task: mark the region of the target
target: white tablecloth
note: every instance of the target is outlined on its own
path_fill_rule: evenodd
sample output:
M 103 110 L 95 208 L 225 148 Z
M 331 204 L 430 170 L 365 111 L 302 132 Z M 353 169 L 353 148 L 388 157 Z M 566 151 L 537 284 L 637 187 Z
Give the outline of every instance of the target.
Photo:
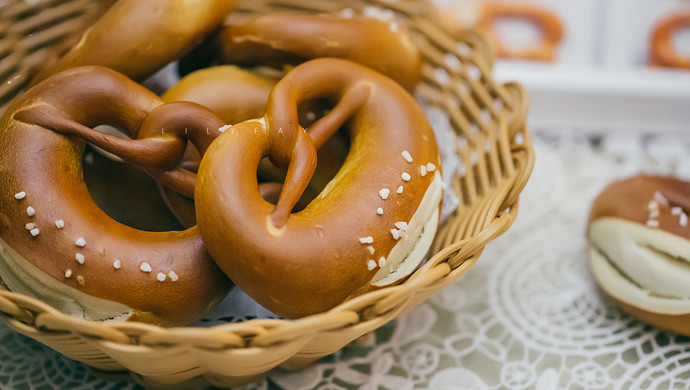
M 508 233 L 490 245 L 476 266 L 466 275 L 416 310 L 313 366 L 297 373 L 280 373 L 247 388 L 254 389 L 282 388 L 287 389 L 455 389 L 690 389 L 690 339 L 661 331 L 638 322 L 620 311 L 597 288 L 586 265 L 584 232 L 589 206 L 593 198 L 611 180 L 643 171 L 675 174 L 690 178 L 690 138 L 630 134 L 600 138 L 561 133 L 536 137 L 537 163 L 532 178 L 522 198 L 518 220 Z M 83 367 L 32 341 L 15 334 L 0 324 L 0 389 L 68 388 L 73 389 L 110 388 L 135 388 L 132 384 L 101 379 Z

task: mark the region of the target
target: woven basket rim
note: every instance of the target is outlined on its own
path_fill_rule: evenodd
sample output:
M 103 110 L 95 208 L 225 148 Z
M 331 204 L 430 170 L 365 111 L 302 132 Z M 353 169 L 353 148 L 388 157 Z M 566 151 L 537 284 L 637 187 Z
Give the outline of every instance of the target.
M 279 319 L 257 319 L 241 322 L 202 327 L 189 326 L 170 328 L 135 322 L 95 322 L 65 314 L 38 299 L 8 291 L 0 285 L 0 314 L 11 327 L 25 334 L 60 332 L 71 332 L 90 339 L 129 345 L 166 345 L 166 340 L 189 343 L 199 348 L 214 349 L 264 347 L 311 335 L 329 333 L 353 324 L 385 323 L 401 314 L 414 292 L 430 287 L 432 283 L 445 285 L 455 280 L 472 267 L 488 242 L 503 234 L 514 222 L 518 208 L 518 196 L 523 189 L 534 165 L 534 154 L 529 133 L 525 126 L 528 100 L 526 89 L 516 83 L 497 84 L 491 77 L 490 72 L 495 58 L 490 50 L 490 46 L 483 35 L 476 31 L 465 31 L 461 41 L 453 39 L 434 25 L 437 16 L 427 14 L 422 16 L 408 15 L 419 24 L 417 33 L 438 35 L 439 45 L 465 59 L 480 71 L 481 77 L 469 79 L 470 89 L 484 99 L 479 92 L 473 90 L 479 85 L 485 88 L 487 84 L 508 106 L 495 112 L 498 119 L 494 132 L 503 149 L 497 161 L 509 168 L 507 177 L 502 178 L 500 190 L 483 192 L 472 188 L 467 190 L 471 206 L 465 208 L 462 202 L 458 213 L 466 211 L 471 222 L 459 229 L 467 229 L 467 239 L 446 241 L 451 236 L 436 237 L 427 262 L 400 284 L 367 293 L 348 300 L 328 311 L 295 320 Z M 430 5 L 429 0 L 411 0 L 407 2 L 392 2 L 384 0 L 362 0 L 362 3 L 391 8 L 397 12 L 411 13 L 405 6 L 410 3 Z M 475 48 L 468 56 L 452 45 L 462 44 Z M 430 75 L 425 75 L 424 85 L 437 87 L 439 82 Z M 480 176 L 475 187 L 492 189 L 491 183 L 484 183 Z M 469 185 L 458 178 L 455 191 Z M 495 215 L 481 216 L 482 211 L 496 209 Z M 521 142 L 513 141 L 517 134 L 523 135 Z M 453 121 L 463 123 L 460 118 L 449 118 Z

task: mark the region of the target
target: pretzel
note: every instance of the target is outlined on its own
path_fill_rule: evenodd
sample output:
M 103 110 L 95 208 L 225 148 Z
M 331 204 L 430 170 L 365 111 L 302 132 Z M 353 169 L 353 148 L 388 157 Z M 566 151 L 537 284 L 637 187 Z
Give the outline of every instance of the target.
M 242 65 L 266 65 L 280 68 L 286 64 L 294 65 L 309 59 L 328 57 L 348 59 L 372 68 L 396 80 L 406 88 L 412 90 L 421 77 L 421 57 L 417 48 L 406 34 L 400 33 L 398 25 L 394 22 L 387 22 L 371 18 L 359 17 L 345 18 L 326 14 L 312 15 L 275 13 L 263 15 L 243 23 L 226 27 L 221 31 L 217 44 L 220 57 L 223 62 Z
M 0 180 L 5 190 L 0 200 L 0 274 L 10 290 L 35 296 L 67 312 L 95 320 L 126 319 L 165 325 L 181 325 L 191 322 L 222 300 L 232 285 L 207 254 L 197 227 L 183 231 L 147 232 L 124 226 L 110 218 L 92 201 L 82 177 L 81 157 L 86 140 L 144 169 L 183 193 L 192 194 L 195 180 L 192 174 L 175 168 L 189 138 L 201 152 L 211 143 L 223 122 L 207 109 L 191 103 L 164 104 L 157 96 L 117 72 L 101 67 L 80 67 L 60 73 L 35 86 L 16 100 L 0 121 Z M 107 123 L 140 140 L 124 139 L 101 133 L 90 127 Z
M 486 1 L 486 2 L 457 3 L 443 12 L 444 17 L 443 24 L 454 34 L 458 34 L 468 28 L 479 28 L 488 35 L 491 41 L 496 47 L 498 56 L 504 58 L 544 61 L 554 61 L 556 54 L 556 50 L 564 35 L 564 29 L 559 17 L 550 11 L 538 6 L 521 3 L 497 2 Z M 515 48 L 503 43 L 494 28 L 495 22 L 502 19 L 522 19 L 531 23 L 540 29 L 541 35 L 540 41 L 535 46 Z
M 681 29 L 690 27 L 690 12 L 677 12 L 661 20 L 654 28 L 651 35 L 650 44 L 650 61 L 651 65 L 656 66 L 669 67 L 683 69 L 690 69 L 690 56 L 683 56 L 678 54 L 673 45 L 673 37 L 676 32 Z
M 226 15 L 234 9 L 238 0 L 207 0 L 203 1 L 181 0 L 119 0 L 94 24 L 83 35 L 81 41 L 55 63 L 40 73 L 33 82 L 34 84 L 52 75 L 64 70 L 85 65 L 102 65 L 118 71 L 136 80 L 142 80 L 151 75 L 168 63 L 182 56 L 201 43 L 204 37 L 220 26 Z
M 285 76 L 272 91 L 265 117 L 232 126 L 209 147 L 201 162 L 195 196 L 198 225 L 208 249 L 217 263 L 236 284 L 263 306 L 283 317 L 300 317 L 329 309 L 351 296 L 400 281 L 417 267 L 426 253 L 437 228 L 442 191 L 439 154 L 432 129 L 414 99 L 397 83 L 366 67 L 342 59 L 322 58 L 301 64 Z M 317 198 L 300 212 L 291 212 L 311 179 L 317 161 L 316 150 L 346 122 L 350 130 L 351 148 L 344 165 Z M 256 170 L 265 155 L 278 167 L 287 167 L 287 177 L 275 206 L 263 200 L 259 193 Z M 298 105 L 314 98 L 326 98 L 336 103 L 332 111 L 311 126 L 308 133 L 298 123 Z
M 233 66 L 224 65 L 202 69 L 188 75 L 164 94 L 161 98 L 167 102 L 185 101 L 200 104 L 212 110 L 226 123 L 236 123 L 263 116 L 270 91 L 275 86 L 277 79 L 260 76 Z M 339 133 L 338 136 L 330 138 L 319 150 L 319 163 L 309 187 L 296 207 L 300 209 L 313 200 L 339 169 L 347 154 L 347 140 Z M 184 196 L 164 186 L 160 186 L 161 193 L 171 211 L 184 226 L 192 226 L 196 224 L 195 208 L 193 199 Z M 276 184 L 284 182 L 285 177 L 284 172 L 276 168 L 265 160 L 259 168 L 260 190 L 263 197 L 269 201 L 275 201 L 280 192 L 281 186 Z M 321 116 L 324 108 L 317 102 L 308 102 L 305 107 L 301 107 L 300 123 L 307 127 Z M 188 148 L 182 162 L 181 167 L 193 172 L 197 172 L 200 156 L 194 148 Z
M 641 175 L 613 183 L 600 194 L 594 202 L 590 213 L 588 229 L 589 243 L 589 260 L 593 275 L 604 291 L 616 301 L 625 311 L 638 318 L 661 328 L 688 335 L 690 331 L 690 272 L 687 267 L 690 250 L 690 228 L 688 221 L 690 210 L 690 183 L 671 177 Z

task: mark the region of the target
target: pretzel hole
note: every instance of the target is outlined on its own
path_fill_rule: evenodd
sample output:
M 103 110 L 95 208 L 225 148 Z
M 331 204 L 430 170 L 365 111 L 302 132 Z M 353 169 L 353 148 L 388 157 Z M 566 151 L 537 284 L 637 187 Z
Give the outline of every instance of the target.
M 84 179 L 88 190 L 93 200 L 105 213 L 118 222 L 136 229 L 147 231 L 166 231 L 183 229 L 162 200 L 155 180 L 139 167 L 124 162 L 117 157 L 91 145 L 87 144 L 83 157 L 83 167 Z M 122 132 L 112 127 L 98 126 L 97 130 L 122 137 L 127 138 Z
M 672 37 L 672 44 L 675 52 L 678 56 L 690 58 L 690 26 L 685 26 L 675 31 Z
M 317 167 L 306 190 L 292 211 L 294 213 L 302 210 L 323 191 L 326 186 L 335 176 L 342 166 L 349 152 L 350 146 L 350 137 L 347 128 L 343 126 L 318 150 Z M 311 125 L 330 112 L 330 105 L 324 100 L 315 100 L 302 103 L 298 109 L 300 126 L 308 130 Z M 267 157 L 262 162 L 257 175 L 258 183 L 284 183 L 286 176 L 287 170 L 278 168 L 272 165 Z M 277 203 L 279 194 L 271 192 L 270 197 L 263 197 L 266 201 L 275 205 Z

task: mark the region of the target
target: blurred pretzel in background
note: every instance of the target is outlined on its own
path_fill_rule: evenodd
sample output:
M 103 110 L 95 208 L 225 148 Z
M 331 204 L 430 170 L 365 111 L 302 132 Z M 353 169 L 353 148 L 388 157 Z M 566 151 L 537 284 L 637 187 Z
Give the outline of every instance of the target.
M 674 35 L 680 30 L 690 28 L 690 11 L 684 11 L 675 13 L 662 19 L 653 29 L 650 39 L 650 65 L 654 66 L 678 68 L 681 69 L 690 69 L 690 55 L 683 56 L 676 51 L 673 42 Z
M 471 28 L 481 29 L 489 38 L 496 50 L 499 57 L 503 58 L 545 61 L 554 61 L 558 44 L 562 41 L 564 34 L 564 29 L 559 17 L 552 12 L 539 6 L 522 3 L 509 3 L 488 1 L 484 2 L 472 1 L 474 2 L 460 2 L 449 7 L 442 14 L 442 23 L 446 29 L 454 35 L 458 35 L 464 30 Z M 508 19 L 524 20 L 538 27 L 541 33 L 541 40 L 535 44 L 525 47 L 514 47 L 503 42 L 495 28 L 496 22 Z

